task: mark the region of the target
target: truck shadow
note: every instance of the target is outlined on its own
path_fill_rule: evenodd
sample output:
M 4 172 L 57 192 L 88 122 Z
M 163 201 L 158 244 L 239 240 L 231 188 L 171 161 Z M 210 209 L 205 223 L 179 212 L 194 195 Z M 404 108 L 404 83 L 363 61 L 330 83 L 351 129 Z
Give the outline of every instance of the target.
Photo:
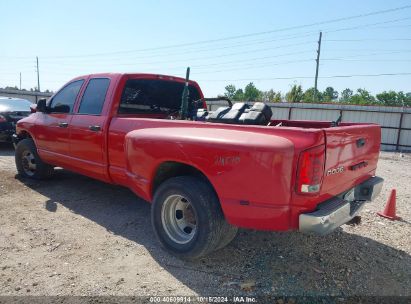
M 54 213 L 60 204 L 73 212 L 91 220 L 115 234 L 142 245 L 146 248 L 157 263 L 182 283 L 200 295 L 209 296 L 233 294 L 313 295 L 410 295 L 411 256 L 406 253 L 368 238 L 343 232 L 341 229 L 333 234 L 323 237 L 309 236 L 298 233 L 278 233 L 241 230 L 238 236 L 229 246 L 195 262 L 188 262 L 177 259 L 162 250 L 153 233 L 150 221 L 150 205 L 139 199 L 127 189 L 106 184 L 62 170 L 57 170 L 54 180 L 41 182 L 29 180 L 21 180 L 29 187 L 47 197 L 46 209 Z M 251 280 L 257 284 L 248 291 L 242 290 L 239 284 Z

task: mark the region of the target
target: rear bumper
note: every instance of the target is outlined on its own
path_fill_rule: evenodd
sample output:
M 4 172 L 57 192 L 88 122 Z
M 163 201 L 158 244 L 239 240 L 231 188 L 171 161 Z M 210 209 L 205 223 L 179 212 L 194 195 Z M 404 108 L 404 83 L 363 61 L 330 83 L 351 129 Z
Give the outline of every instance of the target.
M 383 183 L 383 179 L 379 177 L 373 177 L 351 189 L 340 196 L 334 197 L 318 205 L 318 207 L 316 211 L 308 213 L 300 214 L 299 219 L 299 231 L 306 233 L 312 233 L 321 235 L 325 235 L 331 232 L 341 225 L 346 223 L 358 214 L 366 202 L 372 201 L 380 194 Z

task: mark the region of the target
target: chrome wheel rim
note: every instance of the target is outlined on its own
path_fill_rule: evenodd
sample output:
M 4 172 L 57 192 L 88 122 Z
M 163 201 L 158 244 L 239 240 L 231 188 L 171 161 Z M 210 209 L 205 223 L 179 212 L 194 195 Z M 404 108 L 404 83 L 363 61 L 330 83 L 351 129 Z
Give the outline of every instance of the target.
M 32 176 L 35 174 L 36 168 L 35 158 L 33 154 L 29 150 L 28 152 L 27 150 L 22 153 L 22 166 L 24 171 L 26 175 L 31 176 Z
M 183 196 L 179 195 L 170 195 L 165 201 L 162 207 L 161 216 L 163 228 L 170 239 L 179 244 L 186 244 L 192 240 L 196 232 L 197 226 L 197 218 L 194 210 L 191 204 L 188 199 Z

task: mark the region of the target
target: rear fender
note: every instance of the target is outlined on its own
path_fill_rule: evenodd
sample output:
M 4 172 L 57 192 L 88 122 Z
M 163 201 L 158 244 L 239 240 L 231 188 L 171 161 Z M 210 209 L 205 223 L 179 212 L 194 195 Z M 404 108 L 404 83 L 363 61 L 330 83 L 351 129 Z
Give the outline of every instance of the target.
M 287 139 L 273 135 L 234 130 L 199 128 L 154 128 L 131 131 L 127 134 L 125 140 L 126 162 L 130 188 L 136 193 L 148 201 L 152 200 L 151 189 L 156 170 L 165 161 L 179 162 L 194 167 L 206 176 L 218 195 L 224 214 L 229 222 L 238 226 L 266 229 L 286 230 L 288 226 L 288 217 L 294 152 L 293 144 Z

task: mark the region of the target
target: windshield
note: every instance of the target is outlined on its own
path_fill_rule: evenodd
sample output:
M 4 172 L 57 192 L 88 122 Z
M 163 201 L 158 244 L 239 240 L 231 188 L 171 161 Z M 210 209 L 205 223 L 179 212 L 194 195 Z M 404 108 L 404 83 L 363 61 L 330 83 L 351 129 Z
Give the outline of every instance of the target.
M 21 99 L 0 99 L 0 112 L 29 112 L 30 110 L 30 105 L 32 104 L 30 101 Z
M 119 113 L 130 114 L 153 113 L 167 113 L 179 110 L 181 105 L 184 83 L 180 82 L 161 80 L 137 79 L 131 79 L 127 81 L 123 92 L 119 109 Z M 191 110 L 193 102 L 200 99 L 199 91 L 194 86 L 190 85 L 189 88 L 189 111 Z

